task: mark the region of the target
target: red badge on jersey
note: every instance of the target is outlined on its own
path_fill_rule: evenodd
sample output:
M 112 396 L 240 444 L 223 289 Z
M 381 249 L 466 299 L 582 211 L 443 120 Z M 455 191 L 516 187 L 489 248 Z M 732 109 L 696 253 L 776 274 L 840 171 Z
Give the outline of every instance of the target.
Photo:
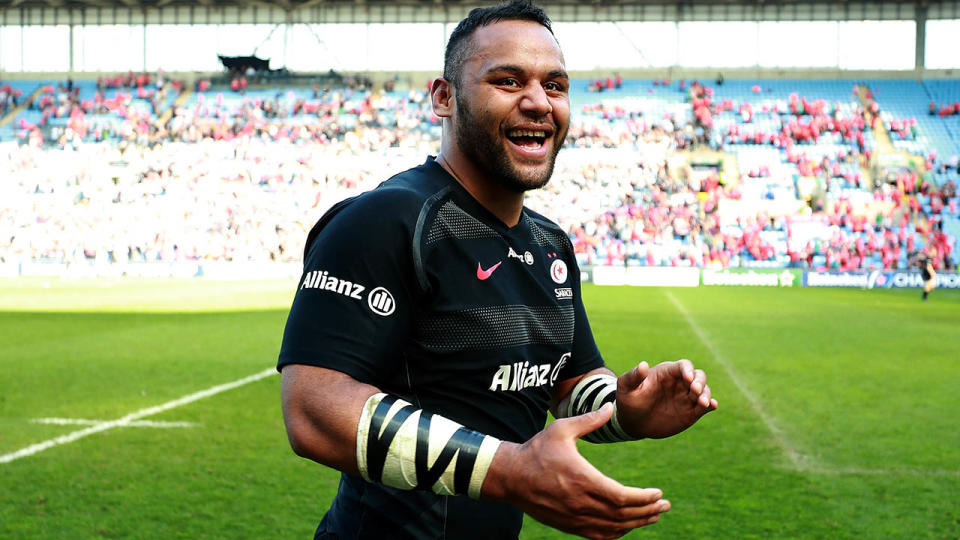
M 567 282 L 567 275 L 568 271 L 565 263 L 563 260 L 557 259 L 552 264 L 550 268 L 550 273 L 551 277 L 555 283 L 560 284 Z

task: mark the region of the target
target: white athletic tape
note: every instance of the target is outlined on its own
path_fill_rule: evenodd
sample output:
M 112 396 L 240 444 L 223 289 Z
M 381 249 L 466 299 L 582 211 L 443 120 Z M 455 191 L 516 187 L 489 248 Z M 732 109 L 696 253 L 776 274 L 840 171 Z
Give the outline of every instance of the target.
M 443 495 L 466 494 L 472 498 L 479 498 L 483 482 L 500 442 L 497 438 L 478 433 L 444 417 L 426 412 L 395 396 L 379 393 L 370 397 L 364 405 L 358 426 L 356 450 L 358 467 L 365 480 L 405 490 L 428 489 Z
M 582 378 L 570 392 L 569 403 L 565 413 L 567 417 L 577 416 L 598 410 L 605 404 L 609 402 L 613 404 L 614 410 L 610 420 L 601 427 L 582 437 L 586 441 L 596 443 L 607 443 L 631 441 L 636 440 L 624 431 L 619 422 L 616 400 L 617 378 L 608 374 L 597 374 Z

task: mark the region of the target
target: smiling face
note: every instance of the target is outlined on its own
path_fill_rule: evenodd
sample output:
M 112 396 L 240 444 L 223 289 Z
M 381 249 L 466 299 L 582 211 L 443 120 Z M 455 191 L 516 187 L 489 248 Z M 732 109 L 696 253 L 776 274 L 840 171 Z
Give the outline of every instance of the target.
M 469 54 L 462 68 L 460 80 L 454 91 L 455 111 L 453 117 L 456 142 L 463 155 L 478 169 L 510 191 L 521 192 L 542 187 L 550 180 L 557 155 L 565 138 L 569 123 L 569 81 L 559 46 L 549 30 L 534 21 L 503 21 L 476 29 L 470 39 Z

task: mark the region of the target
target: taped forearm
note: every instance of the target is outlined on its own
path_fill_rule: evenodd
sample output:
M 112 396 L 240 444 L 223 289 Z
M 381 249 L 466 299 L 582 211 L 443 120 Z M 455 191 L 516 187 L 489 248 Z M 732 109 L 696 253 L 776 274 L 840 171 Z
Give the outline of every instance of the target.
M 571 392 L 565 407 L 561 408 L 560 412 L 565 418 L 585 414 L 599 409 L 606 403 L 613 403 L 614 411 L 609 421 L 598 429 L 582 437 L 586 441 L 596 443 L 610 443 L 637 440 L 624 431 L 619 423 L 616 402 L 617 378 L 607 374 L 598 374 L 585 377 L 577 383 Z
M 445 495 L 464 494 L 475 499 L 479 498 L 482 485 L 501 441 L 495 438 L 469 429 L 444 417 L 424 411 L 397 397 L 383 393 L 376 393 L 364 403 L 357 433 L 357 464 L 363 479 L 406 490 L 422 489 Z

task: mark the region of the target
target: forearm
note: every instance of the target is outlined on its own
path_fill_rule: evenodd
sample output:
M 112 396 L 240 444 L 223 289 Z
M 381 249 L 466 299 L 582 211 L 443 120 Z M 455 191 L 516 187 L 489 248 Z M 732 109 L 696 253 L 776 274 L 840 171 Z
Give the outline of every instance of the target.
M 575 440 L 607 422 L 611 407 L 589 414 L 554 422 L 523 445 L 500 441 L 423 410 L 337 372 L 314 367 L 293 365 L 283 368 L 283 400 L 284 416 L 292 447 L 300 455 L 370 481 L 402 489 L 428 489 L 440 494 L 456 494 L 515 506 L 541 522 L 564 531 L 587 536 L 610 536 L 610 531 L 625 531 L 655 522 L 669 507 L 659 490 L 626 487 L 601 474 L 577 453 Z
M 360 383 L 345 374 L 320 368 L 288 365 L 284 370 L 284 415 L 291 444 L 297 454 L 350 474 L 359 475 L 368 481 L 402 489 L 431 490 L 439 494 L 464 494 L 478 499 L 484 479 L 500 443 L 498 439 L 469 429 L 451 420 L 421 409 L 395 396 L 379 392 L 376 387 Z
M 510 504 L 516 506 L 522 506 L 518 503 L 519 495 L 514 491 L 518 478 L 522 484 L 525 471 L 523 465 L 523 445 L 503 440 L 498 448 L 484 480 L 480 496 L 482 501 Z
M 358 466 L 364 479 L 402 489 L 429 490 L 442 495 L 466 495 L 479 499 L 484 479 L 501 442 L 496 438 L 470 429 L 442 416 L 421 409 L 395 396 L 379 393 L 370 397 L 364 405 L 358 427 L 356 448 Z

